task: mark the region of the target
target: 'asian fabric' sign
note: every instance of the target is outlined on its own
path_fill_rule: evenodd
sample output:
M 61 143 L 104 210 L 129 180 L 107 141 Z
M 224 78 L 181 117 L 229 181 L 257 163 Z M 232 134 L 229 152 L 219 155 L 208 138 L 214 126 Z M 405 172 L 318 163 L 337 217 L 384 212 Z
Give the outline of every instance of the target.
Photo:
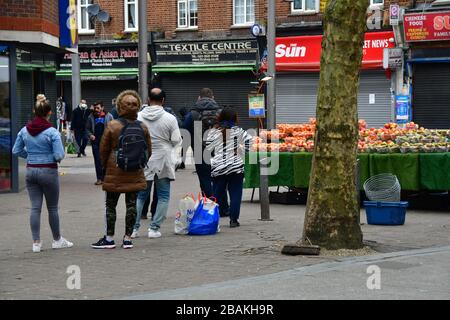
M 406 14 L 404 17 L 404 29 L 406 42 L 433 41 L 437 41 L 450 40 L 450 12 L 439 12 L 435 13 L 422 13 Z
M 59 0 L 59 14 L 60 36 L 59 38 L 60 42 L 60 47 L 65 48 L 76 48 L 78 43 L 78 36 L 76 18 L 76 0 Z
M 138 68 L 138 50 L 137 46 L 112 46 L 110 47 L 87 47 L 79 49 L 80 63 L 81 70 L 92 69 L 101 69 L 124 68 Z M 71 54 L 65 54 L 59 64 L 59 69 L 71 69 Z
M 276 65 L 277 71 L 320 71 L 320 61 L 322 46 L 322 40 L 323 36 L 318 35 L 316 36 L 309 36 L 289 37 L 277 38 L 275 51 L 276 57 Z M 385 48 L 391 48 L 395 47 L 393 39 L 394 37 L 393 32 L 373 32 L 365 34 L 362 65 L 362 69 L 374 69 L 383 67 L 383 52 Z

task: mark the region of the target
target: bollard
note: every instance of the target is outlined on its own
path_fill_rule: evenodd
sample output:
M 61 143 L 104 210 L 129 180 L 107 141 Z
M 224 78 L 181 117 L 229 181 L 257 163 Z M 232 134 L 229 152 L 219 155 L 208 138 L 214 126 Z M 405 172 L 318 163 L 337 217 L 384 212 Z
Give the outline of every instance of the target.
M 260 188 L 259 193 L 261 208 L 261 217 L 260 221 L 273 221 L 270 218 L 270 213 L 269 190 L 269 186 L 267 173 L 267 169 L 270 162 L 270 158 L 264 158 L 259 161 L 260 167 Z

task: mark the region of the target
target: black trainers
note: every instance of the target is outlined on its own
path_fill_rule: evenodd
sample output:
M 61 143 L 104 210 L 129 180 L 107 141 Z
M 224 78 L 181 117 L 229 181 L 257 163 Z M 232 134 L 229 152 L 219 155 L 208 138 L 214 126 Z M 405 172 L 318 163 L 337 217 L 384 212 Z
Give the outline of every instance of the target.
M 116 246 L 114 240 L 112 241 L 107 241 L 106 236 L 105 236 L 102 238 L 96 243 L 91 244 L 91 247 L 95 249 L 114 249 Z
M 240 225 L 240 224 L 237 220 L 235 221 L 230 221 L 230 228 L 232 228 L 239 227 Z
M 133 248 L 133 245 L 131 240 L 126 240 L 124 237 L 123 242 L 122 246 L 123 248 L 124 249 L 129 249 Z

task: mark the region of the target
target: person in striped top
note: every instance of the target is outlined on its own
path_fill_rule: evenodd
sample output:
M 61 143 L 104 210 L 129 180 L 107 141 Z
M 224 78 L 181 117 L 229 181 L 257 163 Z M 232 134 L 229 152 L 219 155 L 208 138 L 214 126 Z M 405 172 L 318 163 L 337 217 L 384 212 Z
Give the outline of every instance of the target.
M 245 152 L 249 150 L 252 138 L 245 130 L 237 126 L 237 113 L 232 107 L 225 107 L 219 115 L 217 127 L 210 130 L 207 137 L 206 146 L 206 150 L 211 156 L 211 175 L 213 182 L 213 192 L 219 204 L 219 210 L 226 207 L 226 190 L 228 190 L 230 201 L 230 206 L 229 210 L 230 218 L 230 227 L 237 227 L 240 225 L 238 221 L 240 213 L 240 209 L 242 197 L 244 173 L 244 160 Z

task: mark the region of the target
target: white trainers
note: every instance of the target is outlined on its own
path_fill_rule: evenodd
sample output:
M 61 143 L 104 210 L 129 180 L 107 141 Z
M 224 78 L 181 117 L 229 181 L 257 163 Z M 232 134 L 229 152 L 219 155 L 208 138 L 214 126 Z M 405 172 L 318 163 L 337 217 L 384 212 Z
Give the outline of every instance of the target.
M 33 243 L 32 250 L 32 251 L 38 253 L 36 252 L 41 252 L 42 242 L 38 242 L 40 243 Z
M 131 239 L 134 239 L 139 237 L 139 231 L 135 229 L 134 228 L 132 235 L 131 234 Z
M 52 244 L 52 248 L 54 249 L 69 248 L 73 246 L 73 243 L 72 243 L 64 238 L 63 237 L 59 237 L 61 238 L 57 241 L 54 240 Z
M 148 232 L 148 238 L 158 238 L 162 236 L 161 232 L 157 230 L 149 229 Z

